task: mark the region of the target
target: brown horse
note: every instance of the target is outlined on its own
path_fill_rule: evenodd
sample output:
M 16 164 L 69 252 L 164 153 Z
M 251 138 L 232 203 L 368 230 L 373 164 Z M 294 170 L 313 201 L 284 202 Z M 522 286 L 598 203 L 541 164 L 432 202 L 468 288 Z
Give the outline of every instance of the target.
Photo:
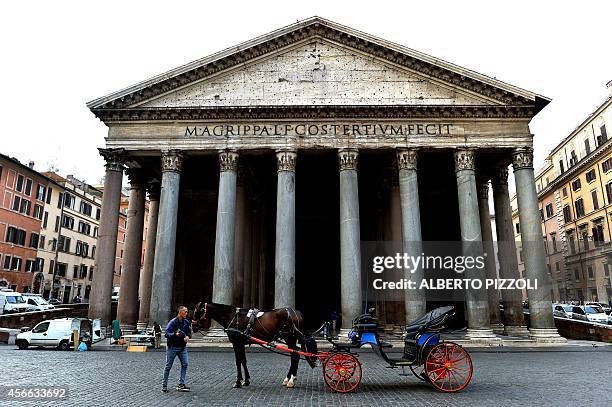
M 302 334 L 304 325 L 302 313 L 288 307 L 280 308 L 265 312 L 258 318 L 253 319 L 247 316 L 249 310 L 228 305 L 212 303 L 198 303 L 195 308 L 192 328 L 194 332 L 198 331 L 206 319 L 213 320 L 220 324 L 224 329 L 233 347 L 234 351 L 237 370 L 237 376 L 234 388 L 250 385 L 250 377 L 247 367 L 245 349 L 245 345 L 250 344 L 245 334 L 268 342 L 281 340 L 291 349 L 298 350 L 297 343 L 301 346 L 302 350 L 307 350 L 307 344 L 310 352 L 316 352 L 316 345 L 314 341 L 307 338 Z M 291 354 L 291 363 L 290 368 L 282 384 L 289 388 L 294 387 L 300 356 L 296 354 Z M 313 358 L 306 358 L 310 365 L 314 368 L 314 362 Z M 242 377 L 241 365 L 244 369 L 244 382 Z M 250 320 L 254 321 L 249 327 Z

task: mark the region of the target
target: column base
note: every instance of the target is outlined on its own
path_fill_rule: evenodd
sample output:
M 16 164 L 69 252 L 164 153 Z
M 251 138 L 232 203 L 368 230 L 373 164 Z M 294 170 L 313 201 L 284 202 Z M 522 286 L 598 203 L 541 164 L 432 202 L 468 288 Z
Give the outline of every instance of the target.
M 491 324 L 491 328 L 494 334 L 498 335 L 500 334 L 504 334 L 505 331 L 504 326 L 502 323 L 494 323 L 496 324 Z
M 525 337 L 529 337 L 530 335 L 529 331 L 526 326 L 505 326 L 504 329 L 504 333 L 509 336 Z
M 347 341 L 349 340 L 348 335 L 351 329 L 345 328 L 341 328 L 338 334 L 338 340 L 341 341 Z
M 530 339 L 536 342 L 541 343 L 563 344 L 567 343 L 567 339 L 560 336 L 556 328 L 541 329 L 533 328 L 529 328 L 529 335 Z
M 501 344 L 502 340 L 494 334 L 493 330 L 488 328 L 472 329 L 468 328 L 466 333 L 465 338 L 471 342 L 477 343 L 490 344 Z

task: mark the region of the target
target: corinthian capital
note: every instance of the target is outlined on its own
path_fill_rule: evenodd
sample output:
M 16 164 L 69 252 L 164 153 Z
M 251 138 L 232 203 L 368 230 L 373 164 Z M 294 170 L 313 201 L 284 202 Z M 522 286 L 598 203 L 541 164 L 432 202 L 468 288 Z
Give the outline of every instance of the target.
M 417 151 L 414 149 L 397 149 L 397 162 L 399 170 L 417 170 L 418 155 Z
M 522 148 L 518 148 L 513 150 L 512 155 L 512 163 L 514 171 L 522 169 L 533 169 L 533 147 L 524 147 Z
M 478 199 L 488 199 L 489 191 L 489 180 L 486 178 L 478 178 L 477 181 L 477 193 Z
M 495 168 L 495 171 L 492 177 L 491 182 L 493 186 L 502 185 L 507 185 L 508 181 L 508 173 L 509 175 L 508 167 L 508 163 L 506 162 L 501 164 Z
M 149 200 L 152 201 L 159 201 L 160 197 L 160 191 L 161 187 L 159 182 L 157 181 L 152 181 L 147 184 L 147 191 L 149 195 Z
M 146 174 L 143 169 L 137 168 L 129 168 L 125 171 L 128 177 L 130 184 L 130 189 L 140 189 L 144 188 L 147 180 Z
M 459 149 L 454 152 L 455 163 L 455 167 L 456 171 L 469 170 L 475 170 L 475 155 L 473 150 L 467 149 Z
M 358 151 L 355 149 L 343 149 L 338 151 L 339 163 L 339 171 L 348 170 L 356 170 L 358 162 Z
M 231 171 L 237 172 L 238 163 L 238 153 L 231 151 L 224 150 L 219 153 L 220 172 Z
M 106 149 L 98 148 L 99 154 L 104 158 L 106 162 L 105 166 L 107 170 L 123 172 L 124 166 L 124 161 L 126 157 L 125 150 L 122 148 L 112 148 Z
M 180 173 L 182 169 L 183 158 L 183 154 L 178 150 L 170 150 L 168 151 L 162 152 L 162 172 L 170 171 Z
M 276 153 L 278 169 L 278 172 L 285 171 L 295 172 L 297 155 L 295 151 L 288 150 L 286 151 L 279 151 Z

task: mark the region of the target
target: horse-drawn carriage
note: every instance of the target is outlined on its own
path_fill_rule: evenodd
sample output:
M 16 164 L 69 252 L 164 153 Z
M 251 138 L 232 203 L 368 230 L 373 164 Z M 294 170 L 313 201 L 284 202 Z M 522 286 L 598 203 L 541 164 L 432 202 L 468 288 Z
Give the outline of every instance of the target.
M 353 352 L 365 345 L 370 345 L 375 353 L 392 368 L 409 368 L 415 377 L 429 383 L 439 391 L 451 393 L 460 391 L 466 387 L 471 380 L 473 368 L 469 354 L 458 344 L 441 340 L 440 333 L 448 320 L 454 313 L 454 308 L 449 306 L 435 309 L 404 327 L 404 350 L 399 358 L 392 358 L 384 351 L 392 346 L 381 339 L 378 333 L 378 322 L 371 311 L 354 319 L 347 341 L 336 340 L 330 335 L 329 322 L 325 323 L 317 332 L 332 344 L 331 351 L 319 352 L 313 337 L 308 337 L 301 332 L 302 321 L 300 313 L 289 308 L 274 310 L 277 315 L 271 316 L 270 321 L 280 321 L 279 317 L 285 309 L 287 318 L 278 331 L 278 335 L 272 334 L 273 329 L 261 323 L 262 330 L 251 326 L 254 318 L 244 319 L 241 309 L 235 308 L 235 316 L 209 316 L 223 325 L 234 346 L 238 371 L 238 378 L 235 387 L 239 387 L 242 379 L 240 365 L 244 365 L 247 386 L 249 378 L 244 351 L 244 344 L 255 343 L 271 351 L 286 353 L 292 357 L 291 368 L 283 384 L 293 388 L 293 381 L 297 373 L 297 364 L 300 358 L 304 358 L 314 368 L 319 361 L 322 366 L 325 383 L 332 391 L 344 393 L 354 391 L 360 385 L 362 378 L 362 368 L 358 353 Z M 201 319 L 206 318 L 207 310 L 219 304 L 204 304 L 204 312 L 196 310 Z M 301 351 L 296 347 L 297 342 L 301 345 Z M 279 339 L 286 343 L 278 344 Z
M 333 344 L 333 349 L 323 361 L 324 378 L 326 383 L 333 391 L 348 392 L 355 390 L 361 382 L 362 372 L 361 364 L 352 350 L 360 348 L 365 345 L 370 345 L 375 353 L 390 366 L 394 368 L 409 368 L 418 379 L 428 382 L 441 392 L 456 392 L 465 388 L 471 379 L 473 368 L 469 354 L 458 344 L 440 340 L 440 333 L 446 322 L 454 313 L 453 307 L 442 307 L 433 310 L 404 328 L 404 347 L 402 356 L 398 358 L 391 357 L 384 351 L 392 346 L 382 340 L 378 333 L 378 323 L 371 313 L 363 314 L 355 319 L 349 335 L 350 343 L 338 342 L 328 339 Z

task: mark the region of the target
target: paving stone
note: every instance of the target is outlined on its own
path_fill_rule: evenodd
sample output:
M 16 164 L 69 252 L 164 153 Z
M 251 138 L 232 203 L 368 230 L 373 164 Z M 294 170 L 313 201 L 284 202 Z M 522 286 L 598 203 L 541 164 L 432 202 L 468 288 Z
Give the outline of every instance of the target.
M 390 369 L 372 353 L 363 353 L 359 357 L 363 364 L 363 379 L 361 387 L 355 393 L 347 394 L 332 393 L 323 382 L 321 366 L 313 369 L 301 361 L 295 389 L 287 389 L 280 384 L 289 367 L 289 359 L 280 355 L 255 352 L 247 354 L 252 385 L 241 389 L 232 389 L 236 371 L 232 352 L 190 352 L 187 381 L 193 390 L 188 394 L 175 391 L 180 364 L 177 359 L 170 376 L 169 393 L 161 394 L 161 382 L 165 355 L 161 352 L 133 353 L 96 351 L 81 353 L 33 349 L 22 352 L 9 346 L 0 346 L 0 359 L 5 367 L 2 381 L 4 386 L 68 386 L 69 399 L 61 401 L 37 400 L 18 404 L 35 406 L 65 405 L 96 406 L 100 405 L 195 406 L 203 405 L 220 406 L 400 406 L 404 405 L 427 406 L 465 406 L 492 405 L 499 406 L 554 405 L 611 405 L 612 398 L 607 381 L 612 375 L 612 351 L 555 352 L 472 352 L 475 373 L 470 385 L 459 394 L 442 394 L 412 376 L 400 376 L 401 369 Z M 0 401 L 0 405 L 16 405 L 7 401 Z

